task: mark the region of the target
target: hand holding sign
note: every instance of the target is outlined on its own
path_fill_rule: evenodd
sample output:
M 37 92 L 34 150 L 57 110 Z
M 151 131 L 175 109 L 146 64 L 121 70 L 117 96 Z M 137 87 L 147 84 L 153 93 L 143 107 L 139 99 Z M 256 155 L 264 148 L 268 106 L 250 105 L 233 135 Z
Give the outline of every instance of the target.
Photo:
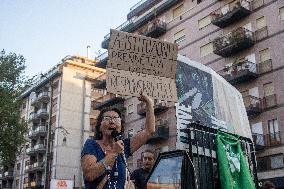
M 138 101 L 139 100 L 146 103 L 147 106 L 154 106 L 154 101 L 151 99 L 153 98 L 151 98 L 146 94 L 142 91 L 141 90 L 140 96 L 138 97 Z

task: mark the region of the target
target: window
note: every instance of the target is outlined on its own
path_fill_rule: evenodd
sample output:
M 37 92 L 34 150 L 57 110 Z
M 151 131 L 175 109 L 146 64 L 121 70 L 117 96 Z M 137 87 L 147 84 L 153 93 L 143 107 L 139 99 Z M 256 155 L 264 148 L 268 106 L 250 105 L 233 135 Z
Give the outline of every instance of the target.
M 200 47 L 200 56 L 203 57 L 208 55 L 212 53 L 213 51 L 213 45 L 211 42 L 207 44 Z
M 206 15 L 208 16 L 201 18 L 203 19 L 198 20 L 198 24 L 199 30 L 205 27 L 211 23 L 211 16 L 210 15 Z
M 270 52 L 268 48 L 264 49 L 260 51 L 259 50 L 260 58 L 260 62 L 264 62 L 270 59 Z
M 257 30 L 264 28 L 266 25 L 266 20 L 264 16 L 261 17 L 257 19 L 256 20 L 256 26 Z
M 184 40 L 185 40 L 185 32 L 183 28 L 182 30 L 181 30 L 174 34 L 174 41 L 175 43 L 179 43 Z
M 267 83 L 263 85 L 264 95 L 265 97 L 270 96 L 274 94 L 274 87 L 272 82 L 268 83 Z
M 279 145 L 280 143 L 280 135 L 278 121 L 277 119 L 271 119 L 273 120 L 268 120 L 268 124 L 269 136 L 269 142 L 270 146 Z
M 134 113 L 134 106 L 135 105 L 132 104 L 128 105 L 127 109 L 127 113 L 128 115 Z
M 182 3 L 181 5 L 177 7 L 174 9 L 173 10 L 173 19 L 179 16 L 181 16 L 184 10 L 184 6 Z
M 280 8 L 279 11 L 280 16 L 280 20 L 284 21 L 284 6 Z
M 258 167 L 258 171 L 266 171 L 284 167 L 284 161 L 283 163 L 284 158 L 283 154 L 274 154 L 276 155 L 267 156 L 258 158 L 257 161 Z
M 283 154 L 279 154 L 277 155 L 271 156 L 271 169 L 275 169 L 284 167 L 283 160 Z

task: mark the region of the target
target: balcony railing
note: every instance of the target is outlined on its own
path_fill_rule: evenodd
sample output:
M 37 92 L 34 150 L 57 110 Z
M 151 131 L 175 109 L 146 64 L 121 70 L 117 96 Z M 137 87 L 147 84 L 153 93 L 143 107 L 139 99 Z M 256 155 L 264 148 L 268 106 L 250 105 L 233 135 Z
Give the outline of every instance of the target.
M 258 41 L 259 41 L 268 37 L 268 27 L 266 26 L 262 28 L 255 31 L 255 40 Z
M 30 130 L 28 135 L 30 139 L 31 138 L 35 138 L 39 136 L 43 136 L 46 135 L 47 129 L 46 131 L 46 126 L 40 126 L 35 129 L 34 130 Z
M 154 105 L 154 113 L 157 114 L 158 114 L 168 109 L 169 107 L 168 103 L 164 101 L 159 101 L 155 100 Z M 144 116 L 146 115 L 146 104 L 142 102 L 138 104 L 137 107 L 137 114 Z
M 128 20 L 126 21 L 116 28 L 116 30 L 125 31 L 127 32 L 129 29 L 130 28 L 133 26 L 133 22 L 130 20 Z M 107 49 L 108 47 L 108 46 L 110 39 L 110 33 L 104 36 L 104 41 L 103 41 L 101 46 L 103 47 L 101 48 Z
M 14 172 L 12 171 L 7 171 L 5 172 L 4 172 L 3 176 L 3 180 L 8 180 L 13 179 L 14 175 Z
M 158 123 L 157 125 L 156 123 L 156 130 L 154 134 L 147 142 L 148 144 L 152 144 L 163 140 L 167 140 L 169 137 L 169 127 L 167 126 L 167 122 L 166 124 L 162 124 Z
M 246 60 L 235 63 L 234 63 L 230 66 L 226 66 L 224 69 L 219 72 L 219 74 L 225 78 L 228 82 L 232 84 L 236 84 L 247 81 L 253 79 L 257 78 L 258 74 L 257 73 L 257 65 L 247 60 Z
M 36 144 L 34 147 L 34 151 L 40 153 L 41 153 L 45 152 L 46 148 L 44 145 L 45 144 Z
M 37 113 L 38 118 L 47 119 L 48 119 L 49 115 L 47 109 L 46 108 L 42 108 L 38 110 Z
M 210 14 L 212 19 L 212 24 L 213 24 L 219 27 L 223 28 L 237 21 L 238 21 L 247 16 L 251 13 L 251 7 L 250 2 L 249 2 L 245 0 L 236 0 L 216 10 Z
M 31 155 L 35 153 L 35 151 L 33 147 L 31 147 L 27 149 L 26 152 L 27 155 Z
M 163 0 L 142 0 L 140 1 L 136 4 L 130 8 L 130 12 L 127 14 L 127 18 L 128 20 L 134 17 L 139 15 L 147 10 L 151 7 L 162 1 Z
M 243 98 L 244 104 L 246 108 L 247 116 L 253 116 L 258 114 L 262 112 L 262 102 L 260 98 L 249 95 L 244 97 Z
M 40 120 L 36 112 L 31 112 L 33 113 L 30 113 L 29 117 L 29 121 L 34 123 L 38 123 Z
M 261 62 L 258 64 L 258 73 L 261 74 L 268 72 L 273 70 L 272 61 L 273 60 L 269 59 L 268 60 Z
M 92 83 L 93 87 L 93 88 L 100 89 L 105 89 L 106 87 L 106 74 L 104 74 L 94 80 L 93 85 Z
M 156 38 L 160 37 L 161 36 L 166 33 L 167 30 L 166 29 L 167 25 L 166 22 L 163 21 L 158 19 L 156 19 L 154 20 L 139 30 L 139 34 L 142 35 L 149 37 Z
M 43 92 L 39 93 L 39 94 L 37 98 L 39 102 L 47 103 L 49 101 L 50 97 L 50 96 L 49 92 Z
M 121 96 L 113 94 L 109 94 L 101 97 L 92 101 L 92 108 L 96 110 L 100 110 L 106 107 L 115 107 L 121 110 L 122 111 L 124 111 L 123 104 L 125 98 Z
M 228 57 L 241 51 L 250 47 L 254 44 L 254 37 L 253 32 L 250 31 L 242 27 L 239 28 L 223 36 L 215 38 L 213 41 L 213 51 L 214 53 L 223 57 Z
M 272 94 L 274 95 L 265 96 L 263 99 L 263 105 L 264 109 L 272 108 L 276 106 L 277 106 L 277 101 L 276 94 Z
M 105 70 L 108 60 L 108 51 L 105 52 L 101 54 L 97 57 L 95 58 L 98 60 L 100 61 L 94 66 L 101 68 L 104 68 Z
M 27 172 L 31 172 L 43 170 L 44 168 L 44 162 L 36 162 L 30 165 L 29 166 L 28 170 L 27 171 Z
M 252 133 L 253 139 L 256 149 L 257 150 L 262 150 L 266 148 L 277 146 L 281 145 L 281 136 L 280 132 L 274 132 L 276 133 L 264 134 Z

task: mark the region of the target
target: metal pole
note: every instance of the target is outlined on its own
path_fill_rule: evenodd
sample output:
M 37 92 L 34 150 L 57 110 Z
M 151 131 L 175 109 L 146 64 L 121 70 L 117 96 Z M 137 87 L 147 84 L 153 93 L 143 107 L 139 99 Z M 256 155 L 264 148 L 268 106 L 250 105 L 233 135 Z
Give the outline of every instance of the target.
M 49 188 L 50 174 L 50 163 L 51 149 L 50 145 L 51 131 L 51 123 L 52 107 L 52 98 L 53 94 L 52 79 L 51 77 L 49 83 L 50 87 L 50 100 L 49 115 L 48 128 L 47 137 L 47 141 L 46 156 L 45 173 L 45 183 L 44 188 L 47 189 Z M 48 79 L 47 76 L 46 78 Z

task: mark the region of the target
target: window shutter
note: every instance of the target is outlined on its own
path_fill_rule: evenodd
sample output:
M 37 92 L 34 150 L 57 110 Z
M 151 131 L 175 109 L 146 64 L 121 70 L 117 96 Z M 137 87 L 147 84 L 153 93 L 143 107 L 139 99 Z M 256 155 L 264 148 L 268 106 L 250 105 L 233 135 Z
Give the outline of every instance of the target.
M 256 20 L 256 26 L 257 30 L 260 29 L 261 29 L 266 26 L 266 21 L 264 16 L 261 17 Z
M 184 7 L 184 6 L 182 3 L 181 5 L 174 9 L 173 10 L 173 18 L 175 18 L 179 16 L 183 13 Z

